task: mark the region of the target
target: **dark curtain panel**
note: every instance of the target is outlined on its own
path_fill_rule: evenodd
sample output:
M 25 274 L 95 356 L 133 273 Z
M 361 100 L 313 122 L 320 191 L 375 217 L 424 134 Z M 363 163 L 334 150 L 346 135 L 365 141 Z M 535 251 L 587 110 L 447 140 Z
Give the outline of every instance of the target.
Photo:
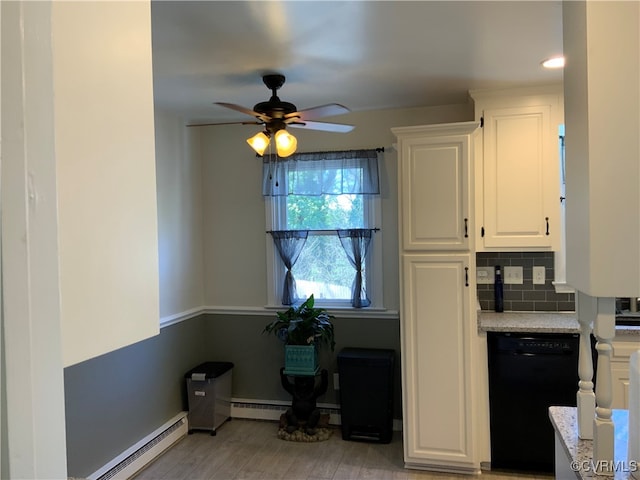
M 356 308 L 366 307 L 372 304 L 366 294 L 362 279 L 362 267 L 367 254 L 369 245 L 371 241 L 372 229 L 350 229 L 346 230 L 337 230 L 343 248 L 356 272 L 352 287 L 352 306 Z
M 282 305 L 291 305 L 297 300 L 297 295 L 295 281 L 291 270 L 295 264 L 305 243 L 308 236 L 308 231 L 271 231 L 274 243 L 287 270 L 286 273 L 283 287 L 282 300 Z

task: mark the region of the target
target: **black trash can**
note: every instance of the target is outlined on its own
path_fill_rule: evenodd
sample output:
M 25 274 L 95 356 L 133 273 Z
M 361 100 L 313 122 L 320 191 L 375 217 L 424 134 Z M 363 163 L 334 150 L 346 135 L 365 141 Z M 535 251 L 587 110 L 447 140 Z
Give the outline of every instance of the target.
M 342 439 L 347 440 L 357 440 L 387 443 L 391 442 L 393 431 L 393 393 L 395 354 L 394 350 L 380 349 L 346 348 L 339 352 L 337 359 L 339 374 L 339 391 L 341 411 Z
M 206 430 L 211 431 L 211 435 L 215 435 L 218 427 L 230 418 L 232 375 L 233 362 L 205 362 L 185 374 L 187 388 L 189 412 L 188 416 L 189 434 L 194 430 Z

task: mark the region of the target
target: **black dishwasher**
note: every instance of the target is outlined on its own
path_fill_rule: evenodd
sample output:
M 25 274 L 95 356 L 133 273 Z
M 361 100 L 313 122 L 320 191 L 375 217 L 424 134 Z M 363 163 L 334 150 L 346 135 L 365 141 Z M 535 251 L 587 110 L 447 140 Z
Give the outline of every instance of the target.
M 535 472 L 552 472 L 554 468 L 554 431 L 548 416 L 548 406 L 575 406 L 578 387 L 578 366 L 579 334 L 487 332 L 490 412 L 491 469 L 520 470 Z

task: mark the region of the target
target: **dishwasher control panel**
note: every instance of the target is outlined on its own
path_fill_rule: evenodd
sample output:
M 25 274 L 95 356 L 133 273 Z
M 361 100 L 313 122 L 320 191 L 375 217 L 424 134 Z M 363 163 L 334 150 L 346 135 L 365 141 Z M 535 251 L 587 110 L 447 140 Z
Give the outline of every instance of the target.
M 573 352 L 576 347 L 576 339 L 580 336 L 577 334 L 552 334 L 553 337 L 542 336 L 539 334 L 528 336 L 522 334 L 516 335 L 505 333 L 497 337 L 495 346 L 498 351 L 510 354 L 563 354 Z

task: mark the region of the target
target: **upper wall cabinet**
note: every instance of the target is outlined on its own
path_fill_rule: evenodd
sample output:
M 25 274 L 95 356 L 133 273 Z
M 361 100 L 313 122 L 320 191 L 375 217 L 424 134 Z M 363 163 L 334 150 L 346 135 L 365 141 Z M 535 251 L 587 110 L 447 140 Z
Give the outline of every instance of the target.
M 478 129 L 477 122 L 464 122 L 462 123 L 393 128 L 393 132 L 398 139 L 400 191 L 400 210 L 402 234 L 402 250 L 469 250 L 472 231 L 470 212 L 470 172 L 472 153 L 472 137 Z
M 481 140 L 476 167 L 476 250 L 500 250 L 537 251 L 558 250 L 560 245 L 560 176 L 558 128 L 562 121 L 562 86 L 553 86 L 531 90 L 473 91 L 471 95 L 475 102 L 476 119 L 483 124 Z

